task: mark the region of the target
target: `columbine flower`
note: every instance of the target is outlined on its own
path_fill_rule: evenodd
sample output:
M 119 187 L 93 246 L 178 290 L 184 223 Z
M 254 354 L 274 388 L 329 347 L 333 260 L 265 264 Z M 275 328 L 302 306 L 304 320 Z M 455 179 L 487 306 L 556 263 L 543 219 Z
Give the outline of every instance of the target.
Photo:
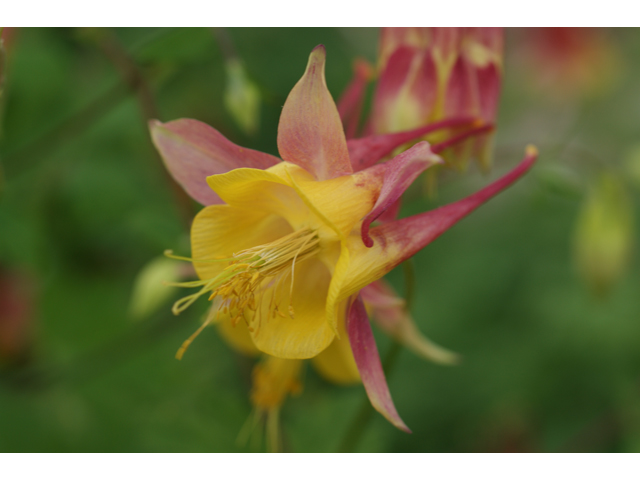
M 275 358 L 296 360 L 319 357 L 337 342 L 342 353 L 350 350 L 372 405 L 398 428 L 409 431 L 397 413 L 388 390 L 360 290 L 403 262 L 485 201 L 519 178 L 532 165 L 537 153 L 530 147 L 524 161 L 506 176 L 468 198 L 436 210 L 371 228 L 371 223 L 383 214 L 423 170 L 442 161 L 424 141 L 383 164 L 374 164 L 405 141 L 403 135 L 376 136 L 347 143 L 340 118 L 324 79 L 325 51 L 322 45 L 312 51 L 305 74 L 292 90 L 285 103 L 278 128 L 278 148 L 282 159 L 234 145 L 212 128 L 193 120 L 180 120 L 166 124 L 151 122 L 152 137 L 172 175 L 195 199 L 208 206 L 197 215 L 191 229 L 192 261 L 200 280 L 183 284 L 200 290 L 173 305 L 176 314 L 204 295 L 218 303 L 207 322 L 228 317 L 231 328 L 246 328 L 254 348 Z M 184 344 L 180 356 L 193 337 Z
M 482 120 L 482 125 L 489 126 L 495 121 L 502 74 L 503 31 L 497 28 L 382 28 L 378 64 L 379 75 L 372 106 L 371 126 L 373 133 L 391 133 L 414 129 L 446 119 L 476 118 Z M 460 145 L 451 160 L 457 166 L 464 167 L 470 155 L 478 156 L 483 167 L 488 168 L 490 164 L 488 136 L 484 135 Z M 430 140 L 442 139 L 431 135 Z

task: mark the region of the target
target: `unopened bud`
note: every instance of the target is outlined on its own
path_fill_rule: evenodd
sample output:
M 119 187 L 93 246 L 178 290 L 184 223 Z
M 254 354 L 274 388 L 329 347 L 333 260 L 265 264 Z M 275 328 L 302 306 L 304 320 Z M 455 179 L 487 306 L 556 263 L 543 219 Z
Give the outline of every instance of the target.
M 177 282 L 189 276 L 196 276 L 191 266 L 163 256 L 164 257 L 158 257 L 146 264 L 138 274 L 135 280 L 130 303 L 130 316 L 138 321 L 148 317 L 161 307 L 171 298 L 175 291 L 173 287 L 167 286 L 166 283 Z
M 256 85 L 249 79 L 242 63 L 236 59 L 227 60 L 225 67 L 227 79 L 226 88 L 224 94 L 224 103 L 229 112 L 243 131 L 248 134 L 253 134 L 258 130 L 259 120 L 260 94 Z
M 583 205 L 577 221 L 574 244 L 577 267 L 592 291 L 599 296 L 606 295 L 613 285 L 624 273 L 630 257 L 633 241 L 633 219 L 632 206 L 622 183 L 611 174 L 602 174 L 586 199 Z

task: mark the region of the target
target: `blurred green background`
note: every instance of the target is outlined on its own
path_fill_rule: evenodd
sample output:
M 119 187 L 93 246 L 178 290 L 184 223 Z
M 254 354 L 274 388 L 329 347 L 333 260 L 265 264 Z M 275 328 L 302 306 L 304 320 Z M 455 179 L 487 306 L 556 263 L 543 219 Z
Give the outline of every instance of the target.
M 261 451 L 263 445 L 237 443 L 237 435 L 252 410 L 248 399 L 253 361 L 233 352 L 211 327 L 203 332 L 180 363 L 173 357 L 180 344 L 196 329 L 208 303 L 204 300 L 176 318 L 170 312 L 170 300 L 144 320 L 133 320 L 129 310 L 134 280 L 142 268 L 168 248 L 188 253 L 188 223 L 199 207 L 175 191 L 149 138 L 147 119 L 195 118 L 214 126 L 235 143 L 277 155 L 276 132 L 279 113 L 288 93 L 303 72 L 310 49 L 322 42 L 328 50 L 327 83 L 336 100 L 350 79 L 355 56 L 375 62 L 378 43 L 377 29 L 37 29 L 5 29 L 4 91 L 0 100 L 0 267 L 5 309 L 0 315 L 0 451 Z M 640 271 L 637 257 L 626 253 L 637 243 L 640 176 L 640 29 L 582 31 L 567 49 L 561 34 L 545 53 L 544 42 L 560 32 L 508 30 L 494 169 L 484 177 L 474 165 L 466 173 L 444 172 L 436 198 L 428 198 L 420 181 L 409 193 L 401 215 L 415 214 L 464 197 L 515 165 L 529 142 L 540 148 L 540 160 L 530 174 L 439 238 L 415 257 L 417 294 L 412 313 L 425 335 L 463 355 L 461 366 L 435 366 L 403 350 L 388 382 L 398 411 L 414 433 L 404 435 L 376 413 L 356 448 L 361 451 L 640 451 Z M 336 451 L 366 396 L 361 386 L 345 388 L 327 384 L 307 365 L 302 395 L 287 400 L 281 416 L 286 451 Z M 620 209 L 630 212 L 620 230 L 625 253 L 610 261 L 619 265 L 605 280 L 578 250 L 608 228 L 597 223 L 590 234 L 578 226 L 590 199 L 605 210 L 604 219 L 614 218 Z M 225 60 L 233 51 L 260 92 L 259 127 L 247 134 L 225 106 Z M 615 176 L 618 202 L 609 210 L 596 185 L 604 174 Z M 403 292 L 403 272 L 394 270 L 388 279 Z M 375 331 L 382 357 L 392 343 Z

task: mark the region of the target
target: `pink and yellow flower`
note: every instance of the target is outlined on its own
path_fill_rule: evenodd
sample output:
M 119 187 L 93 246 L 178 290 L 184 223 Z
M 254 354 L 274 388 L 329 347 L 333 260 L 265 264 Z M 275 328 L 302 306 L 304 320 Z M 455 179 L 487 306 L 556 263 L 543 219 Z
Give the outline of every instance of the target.
M 491 160 L 490 143 L 491 137 L 490 132 L 495 121 L 502 77 L 503 31 L 499 28 L 420 28 L 382 28 L 377 69 L 378 75 L 368 128 L 373 134 L 385 134 L 413 130 L 448 120 L 452 122 L 431 130 L 442 130 L 427 136 L 425 131 L 423 138 L 432 141 L 442 141 L 447 133 L 443 128 L 467 127 L 474 119 L 477 128 L 484 129 L 483 134 L 458 145 L 446 157 L 447 163 L 463 169 L 470 157 L 478 157 L 482 168 L 489 169 Z M 362 90 L 356 87 L 372 76 L 358 63 L 351 88 L 345 95 L 341 105 L 358 105 L 353 96 Z M 353 122 L 351 118 L 349 132 L 353 132 Z
M 428 168 L 442 162 L 427 142 L 421 142 L 386 163 L 377 163 L 392 150 L 415 137 L 415 133 L 379 135 L 347 142 L 337 108 L 324 82 L 325 50 L 322 45 L 312 51 L 305 73 L 286 99 L 278 129 L 278 149 L 282 159 L 235 145 L 211 127 L 194 120 L 183 119 L 163 124 L 154 120 L 151 125 L 152 137 L 170 172 L 192 197 L 207 206 L 197 214 L 191 229 L 192 261 L 200 280 L 187 284 L 200 290 L 174 304 L 174 313 L 179 313 L 204 294 L 215 302 L 208 321 L 218 321 L 227 334 L 245 346 L 278 359 L 297 361 L 311 358 L 320 371 L 337 381 L 353 379 L 358 374 L 374 407 L 398 428 L 409 431 L 395 409 L 385 379 L 363 300 L 360 292 L 443 233 L 448 228 L 524 174 L 536 159 L 535 149 L 529 147 L 525 160 L 509 174 L 464 200 L 415 216 L 374 226 L 373 222 L 392 206 L 418 175 Z M 292 390 L 293 381 L 285 381 L 282 388 L 262 396 L 275 401 Z M 279 370 L 272 360 L 266 360 L 268 366 L 260 369 L 257 377 Z M 279 365 L 291 374 L 292 368 Z

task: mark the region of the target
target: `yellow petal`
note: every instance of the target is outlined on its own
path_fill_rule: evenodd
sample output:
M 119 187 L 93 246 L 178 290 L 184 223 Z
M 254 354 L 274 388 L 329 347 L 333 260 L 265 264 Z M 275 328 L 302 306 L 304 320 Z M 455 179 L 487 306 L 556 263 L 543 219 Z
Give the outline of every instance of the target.
M 317 181 L 305 169 L 290 163 L 282 162 L 266 170 L 242 168 L 223 174 L 210 176 L 206 179 L 210 187 L 229 205 L 259 211 L 278 214 L 286 218 L 295 230 L 308 226 L 317 228 L 322 237 L 341 236 L 348 235 L 353 228 L 371 209 L 377 200 L 382 184 L 384 169 L 380 167 L 364 170 L 353 175 L 348 175 L 324 181 Z
M 313 257 L 297 264 L 295 268 L 293 294 L 290 296 L 290 277 L 285 277 L 285 281 L 279 282 L 262 294 L 257 311 L 250 322 L 250 329 L 253 340 L 257 348 L 270 355 L 282 358 L 295 359 L 302 359 L 314 357 L 329 346 L 335 335 L 333 329 L 327 324 L 325 314 L 325 305 L 330 278 L 329 271 L 323 263 Z M 293 308 L 293 313 L 289 308 L 290 304 Z
M 348 384 L 359 383 L 361 379 L 355 362 L 346 331 L 343 319 L 339 324 L 339 332 L 340 338 L 335 338 L 328 348 L 312 359 L 313 365 L 320 374 L 329 381 L 339 384 Z
M 195 218 L 191 230 L 191 243 L 195 269 L 201 279 L 210 279 L 219 274 L 228 263 L 203 262 L 198 260 L 210 260 L 218 258 L 226 258 L 239 251 L 273 241 L 291 232 L 291 227 L 283 218 L 260 211 L 233 207 L 228 205 L 212 205 L 201 210 Z
M 220 197 L 224 202 L 231 206 L 250 209 L 267 213 L 276 213 L 288 219 L 292 224 L 301 223 L 308 214 L 307 210 L 299 197 L 289 184 L 284 169 L 286 164 L 280 163 L 266 170 L 243 168 L 236 169 L 226 173 L 207 177 L 207 183 Z
M 334 271 L 328 294 L 326 307 L 327 319 L 330 325 L 338 325 L 339 305 L 350 296 L 356 293 L 365 286 L 382 277 L 392 269 L 389 262 L 384 259 L 397 257 L 399 253 L 399 247 L 396 243 L 388 244 L 380 240 L 375 241 L 371 249 L 365 246 L 358 232 L 351 235 L 342 243 L 340 258 Z
M 384 169 L 379 167 L 364 170 L 352 175 L 347 175 L 324 181 L 315 181 L 299 167 L 284 164 L 292 185 L 305 203 L 314 213 L 340 237 L 348 235 L 352 230 L 373 207 L 379 195 L 382 185 Z

